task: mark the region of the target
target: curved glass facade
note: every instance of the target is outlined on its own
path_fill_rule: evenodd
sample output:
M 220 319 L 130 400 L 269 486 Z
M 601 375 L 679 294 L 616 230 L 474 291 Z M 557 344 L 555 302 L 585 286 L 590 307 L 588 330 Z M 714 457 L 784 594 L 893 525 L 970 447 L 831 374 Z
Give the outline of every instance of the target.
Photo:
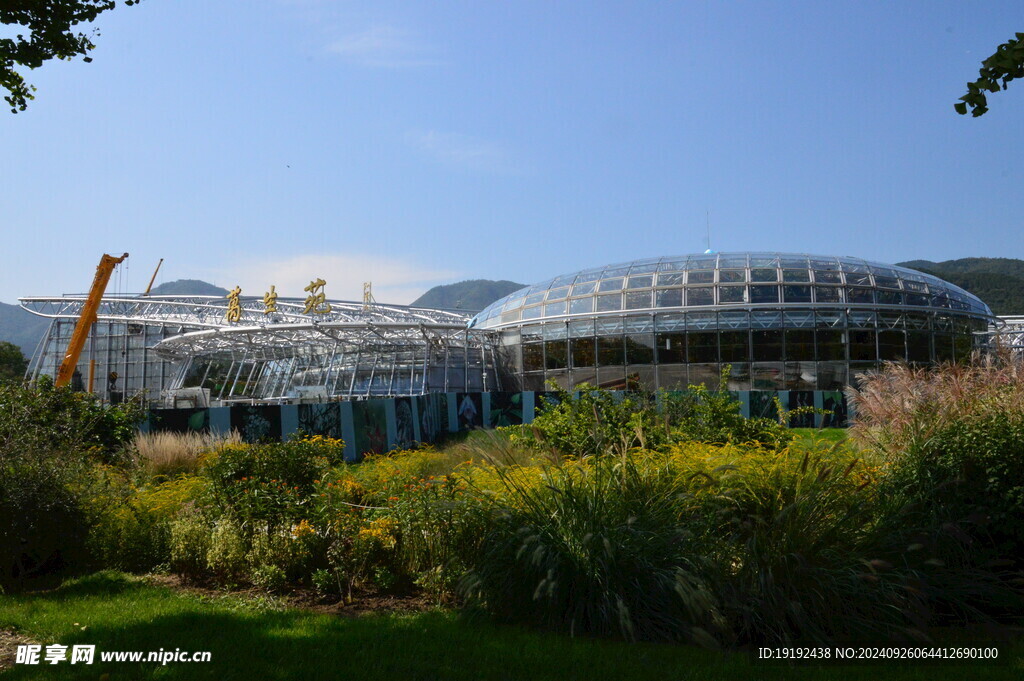
M 567 388 L 586 382 L 609 388 L 675 388 L 698 383 L 716 384 L 723 364 L 732 365 L 729 389 L 841 389 L 857 374 L 888 360 L 925 364 L 966 357 L 974 347 L 974 333 L 986 331 L 993 314 L 980 299 L 941 279 L 905 268 L 855 258 L 781 253 L 714 253 L 648 259 L 580 271 L 528 286 L 490 305 L 470 321 L 470 328 L 501 330 L 505 367 L 525 390 L 541 390 L 548 378 Z

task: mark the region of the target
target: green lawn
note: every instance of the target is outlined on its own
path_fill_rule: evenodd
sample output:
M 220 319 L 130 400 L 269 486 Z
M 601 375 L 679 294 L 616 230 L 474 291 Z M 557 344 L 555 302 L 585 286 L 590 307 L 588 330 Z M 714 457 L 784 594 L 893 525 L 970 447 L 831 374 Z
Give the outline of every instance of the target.
M 116 573 L 107 572 L 76 580 L 53 592 L 0 597 L 0 627 L 13 627 L 44 644 L 96 644 L 98 661 L 93 665 L 17 666 L 3 675 L 4 681 L 23 679 L 96 679 L 107 673 L 110 679 L 345 679 L 399 681 L 414 679 L 463 679 L 467 681 L 529 679 L 613 679 L 617 681 L 674 679 L 859 680 L 959 680 L 966 675 L 993 680 L 1021 678 L 1024 673 L 1024 644 L 1013 647 L 1014 666 L 985 667 L 975 664 L 947 667 L 938 666 L 778 667 L 754 665 L 744 653 L 723 654 L 684 646 L 654 645 L 577 639 L 469 620 L 450 612 L 345 618 L 293 610 L 272 610 L 238 596 L 212 599 L 183 594 Z M 212 663 L 172 663 L 164 667 L 154 663 L 99 663 L 99 651 L 146 651 L 162 649 L 211 650 Z

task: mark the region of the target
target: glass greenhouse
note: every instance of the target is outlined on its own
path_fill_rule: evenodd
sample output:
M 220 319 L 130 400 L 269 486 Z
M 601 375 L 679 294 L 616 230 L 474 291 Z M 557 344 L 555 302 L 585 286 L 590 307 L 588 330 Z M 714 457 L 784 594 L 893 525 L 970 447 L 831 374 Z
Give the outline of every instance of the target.
M 909 269 L 855 258 L 782 253 L 707 253 L 647 259 L 584 270 L 536 283 L 493 303 L 470 321 L 470 328 L 499 331 L 503 369 L 522 390 L 543 390 L 546 379 L 568 388 L 585 382 L 607 388 L 670 389 L 703 382 L 715 386 L 725 364 L 730 366 L 730 390 L 836 390 L 850 383 L 860 373 L 891 359 L 926 365 L 968 356 L 995 318 L 982 300 L 943 280 Z

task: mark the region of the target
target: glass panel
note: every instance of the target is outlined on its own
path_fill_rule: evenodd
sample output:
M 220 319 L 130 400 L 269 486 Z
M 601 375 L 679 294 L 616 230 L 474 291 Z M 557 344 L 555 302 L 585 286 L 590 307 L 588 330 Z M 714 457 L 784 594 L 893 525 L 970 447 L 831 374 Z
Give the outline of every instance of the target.
M 626 274 L 629 270 L 629 266 L 613 266 L 615 267 L 610 267 L 604 270 L 603 274 L 603 278 L 619 277 Z
M 596 310 L 599 312 L 621 310 L 622 294 L 612 294 L 610 295 L 599 295 L 596 299 Z
M 595 270 L 589 270 L 581 273 L 577 276 L 576 283 L 579 284 L 587 282 L 595 282 L 601 278 L 602 271 L 600 268 Z
M 776 269 L 751 269 L 751 281 L 756 282 L 776 282 L 778 279 L 778 274 Z
M 564 275 L 557 278 L 553 280 L 551 286 L 552 288 L 564 286 L 572 284 L 575 279 L 577 275 L 574 273 L 572 274 Z
M 685 273 L 681 272 L 672 272 L 668 273 L 662 273 L 658 275 L 657 282 L 658 286 L 671 286 L 680 285 L 684 282 Z
M 906 301 L 908 305 L 917 306 L 929 306 L 929 298 L 926 294 L 908 293 L 906 296 Z
M 555 303 L 547 304 L 544 307 L 544 316 L 547 317 L 565 314 L 567 309 L 567 301 L 563 301 Z
M 839 266 L 836 260 L 832 258 L 812 258 L 810 261 L 810 266 L 815 269 L 824 270 L 838 270 Z
M 699 270 L 697 271 L 690 271 L 688 274 L 688 283 L 691 284 L 714 283 L 714 270 Z
M 849 335 L 850 340 L 849 347 L 849 356 L 851 361 L 863 361 L 876 360 L 877 356 L 876 343 L 876 332 L 871 330 L 850 330 Z
M 909 362 L 922 363 L 927 363 L 931 362 L 931 337 L 928 331 L 913 330 L 907 331 L 907 359 Z
M 935 359 L 937 363 L 953 361 L 954 357 L 953 345 L 952 341 L 953 337 L 951 334 L 937 334 L 933 336 Z
M 502 323 L 506 323 L 510 322 L 519 321 L 522 313 L 519 309 L 508 312 L 502 313 L 501 319 Z
M 688 386 L 687 369 L 687 365 L 678 365 L 676 366 L 659 366 L 657 371 L 659 388 L 667 390 L 683 390 Z
M 656 333 L 657 351 L 657 360 L 659 364 L 668 364 L 685 363 L 686 359 L 685 350 L 686 338 L 684 333 Z
M 604 292 L 621 290 L 623 285 L 623 278 L 614 278 L 612 279 L 605 279 L 600 282 L 599 291 Z
M 625 336 L 626 356 L 627 364 L 652 364 L 654 361 L 654 347 L 655 339 L 653 334 L 632 334 Z
M 544 365 L 544 361 L 543 344 L 539 343 L 523 344 L 523 365 L 524 371 L 538 371 L 543 369 Z
M 551 323 L 545 324 L 542 328 L 542 335 L 545 340 L 559 340 L 567 338 L 567 325 L 563 322 L 558 323 Z
M 556 341 L 547 341 L 545 344 L 545 366 L 547 370 L 562 369 L 568 367 L 568 341 L 562 340 Z
M 783 286 L 784 298 L 786 303 L 807 302 L 811 302 L 811 287 L 809 286 L 787 285 L 789 286 Z
M 872 311 L 868 311 L 852 310 L 848 317 L 848 323 L 851 328 L 874 328 L 876 325 L 876 313 Z
M 845 332 L 841 330 L 835 329 L 817 328 L 816 333 L 818 360 L 839 361 L 846 359 L 845 336 Z
M 872 289 L 862 288 L 851 288 L 847 290 L 847 300 L 851 303 L 874 303 L 874 292 Z
M 837 287 L 814 286 L 815 301 L 819 303 L 838 303 L 842 302 L 842 289 Z
M 591 319 L 584 321 L 573 321 L 568 324 L 570 338 L 583 338 L 592 337 L 594 334 L 594 323 Z
M 745 268 L 747 264 L 747 254 L 741 255 L 720 255 L 718 265 L 719 268 Z
M 785 331 L 786 350 L 786 359 L 792 361 L 807 361 L 811 362 L 815 359 L 814 342 L 814 331 L 809 329 L 789 329 Z
M 663 290 L 658 290 L 656 294 L 657 304 L 658 307 L 678 307 L 682 306 L 682 289 L 667 289 Z
M 768 329 L 766 330 L 756 329 L 751 332 L 752 334 L 753 357 L 754 361 L 774 361 L 783 359 L 783 331 L 780 329 Z
M 802 361 L 800 362 L 787 362 L 785 365 L 785 379 L 786 387 L 791 390 L 815 390 L 817 385 L 817 366 L 815 362 L 811 361 Z M 796 405 L 791 404 L 789 408 L 792 410 Z
M 598 359 L 598 366 L 622 366 L 625 362 L 625 358 L 623 340 L 622 336 L 617 335 L 609 337 L 597 337 Z
M 575 296 L 590 294 L 594 292 L 596 287 L 596 282 L 590 281 L 591 282 L 577 283 L 572 288 L 572 295 Z
M 657 260 L 653 262 L 639 263 L 633 265 L 630 270 L 630 274 L 641 274 L 652 273 L 656 271 L 658 266 Z
M 593 312 L 594 304 L 594 297 L 586 297 L 588 298 L 571 299 L 569 310 L 570 314 L 588 313 Z
M 817 369 L 818 389 L 823 390 L 842 390 L 847 385 L 847 366 L 845 362 L 819 362 Z
M 724 331 L 720 333 L 720 353 L 722 362 L 747 362 L 750 358 L 750 349 L 749 332 L 745 330 L 740 331 Z
M 690 363 L 707 362 L 718 362 L 718 332 L 696 332 L 688 334 L 687 354 L 687 358 Z
M 753 390 L 780 390 L 784 388 L 784 378 L 783 365 L 780 361 L 779 363 L 755 363 L 751 365 L 751 386 Z
M 720 382 L 720 368 L 718 364 L 690 364 L 688 368 L 689 372 L 688 380 L 690 385 L 696 385 L 703 384 L 711 390 L 717 390 Z
M 736 282 L 746 282 L 746 270 L 719 270 L 719 282 L 723 283 Z
M 871 286 L 872 284 L 870 276 L 866 274 L 854 273 L 847 272 L 846 277 L 846 282 L 848 285 L 863 286 Z
M 583 384 L 588 384 L 595 387 L 597 383 L 597 374 L 596 369 L 590 368 L 581 368 L 579 369 L 573 369 L 571 375 L 571 383 L 573 387 L 577 387 Z
M 843 271 L 848 273 L 852 272 L 859 273 L 865 273 L 869 272 L 869 268 L 864 264 L 859 262 L 855 262 L 848 259 L 845 259 L 841 262 Z
M 727 389 L 735 391 L 740 390 L 751 390 L 750 364 L 746 362 L 729 363 L 729 376 L 727 385 Z
M 884 330 L 878 332 L 879 360 L 900 361 L 906 359 L 905 336 L 903 331 L 897 330 Z
M 548 292 L 547 301 L 555 301 L 563 299 L 568 295 L 569 287 L 562 287 L 557 289 L 553 289 Z
M 572 367 L 591 367 L 595 366 L 595 339 L 591 337 L 589 338 L 577 338 L 570 341 Z
M 903 301 L 903 294 L 897 291 L 892 291 L 882 290 L 877 292 L 878 304 L 895 305 L 902 305 Z
M 688 306 L 714 305 L 713 287 L 699 287 L 697 288 L 691 288 L 687 289 L 687 297 L 686 302 Z
M 745 302 L 747 286 L 718 286 L 719 304 L 739 304 Z
M 749 261 L 751 267 L 768 267 L 773 268 L 778 265 L 778 257 L 769 255 L 751 255 Z
M 882 288 L 899 289 L 900 287 L 900 281 L 895 277 L 890 277 L 875 275 L 875 285 Z
M 542 310 L 540 305 L 532 307 L 522 309 L 522 320 L 535 319 L 540 318 Z
M 676 271 L 685 269 L 685 259 L 681 259 L 679 260 L 668 260 L 661 263 L 658 268 L 659 272 L 672 271 Z
M 816 283 L 840 284 L 842 281 L 840 273 L 835 271 L 826 271 L 816 270 L 814 273 L 814 279 Z
M 649 289 L 644 291 L 630 291 L 625 294 L 625 309 L 643 309 L 651 307 L 652 293 Z
M 681 330 L 686 328 L 686 315 L 682 313 L 660 313 L 656 315 L 655 323 L 657 331 L 672 331 Z
M 522 327 L 522 332 L 521 337 L 523 343 L 539 340 L 543 337 L 543 327 L 540 325 L 531 325 Z
M 649 288 L 653 286 L 653 275 L 647 274 L 648 275 L 630 276 L 627 282 L 627 288 L 630 289 Z
M 779 290 L 777 286 L 764 286 L 754 285 L 750 287 L 750 301 L 752 304 L 765 303 L 779 303 Z
M 798 270 L 783 270 L 783 282 L 810 282 L 810 275 L 808 270 L 804 269 Z
M 637 333 L 650 333 L 653 329 L 653 318 L 649 315 L 637 315 L 626 317 L 624 321 L 623 328 L 626 333 L 636 334 Z
M 723 329 L 747 329 L 750 325 L 749 313 L 745 311 L 732 310 L 730 311 L 724 311 L 719 313 L 719 327 Z
M 805 257 L 798 257 L 789 256 L 780 258 L 781 266 L 785 268 L 804 269 L 808 269 L 808 259 Z
M 533 305 L 539 303 L 543 300 L 545 296 L 545 292 L 538 292 L 530 295 L 526 297 L 524 304 L 528 306 Z

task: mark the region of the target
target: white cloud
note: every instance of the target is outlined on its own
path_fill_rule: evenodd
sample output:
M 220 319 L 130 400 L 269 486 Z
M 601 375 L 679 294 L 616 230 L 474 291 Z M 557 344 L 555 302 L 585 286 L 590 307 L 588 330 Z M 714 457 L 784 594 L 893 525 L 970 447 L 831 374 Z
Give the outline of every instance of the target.
M 309 254 L 280 259 L 258 259 L 244 260 L 216 274 L 217 284 L 226 288 L 241 287 L 243 295 L 262 295 L 273 284 L 278 295 L 282 297 L 302 298 L 308 295 L 302 289 L 319 277 L 327 282 L 324 291 L 328 299 L 357 301 L 362 299 L 363 282 L 372 281 L 374 298 L 381 303 L 408 304 L 434 285 L 447 282 L 459 276 L 459 272 L 423 266 L 407 259 L 351 254 Z
M 409 68 L 436 65 L 442 63 L 428 46 L 424 45 L 412 31 L 389 25 L 375 25 L 365 30 L 345 36 L 329 44 L 326 48 L 328 52 L 339 55 L 348 61 L 363 66 L 389 68 Z
M 474 170 L 504 173 L 515 173 L 521 170 L 520 165 L 510 152 L 500 144 L 462 134 L 433 131 L 412 133 L 408 136 L 414 145 L 437 160 L 448 165 L 467 168 Z

